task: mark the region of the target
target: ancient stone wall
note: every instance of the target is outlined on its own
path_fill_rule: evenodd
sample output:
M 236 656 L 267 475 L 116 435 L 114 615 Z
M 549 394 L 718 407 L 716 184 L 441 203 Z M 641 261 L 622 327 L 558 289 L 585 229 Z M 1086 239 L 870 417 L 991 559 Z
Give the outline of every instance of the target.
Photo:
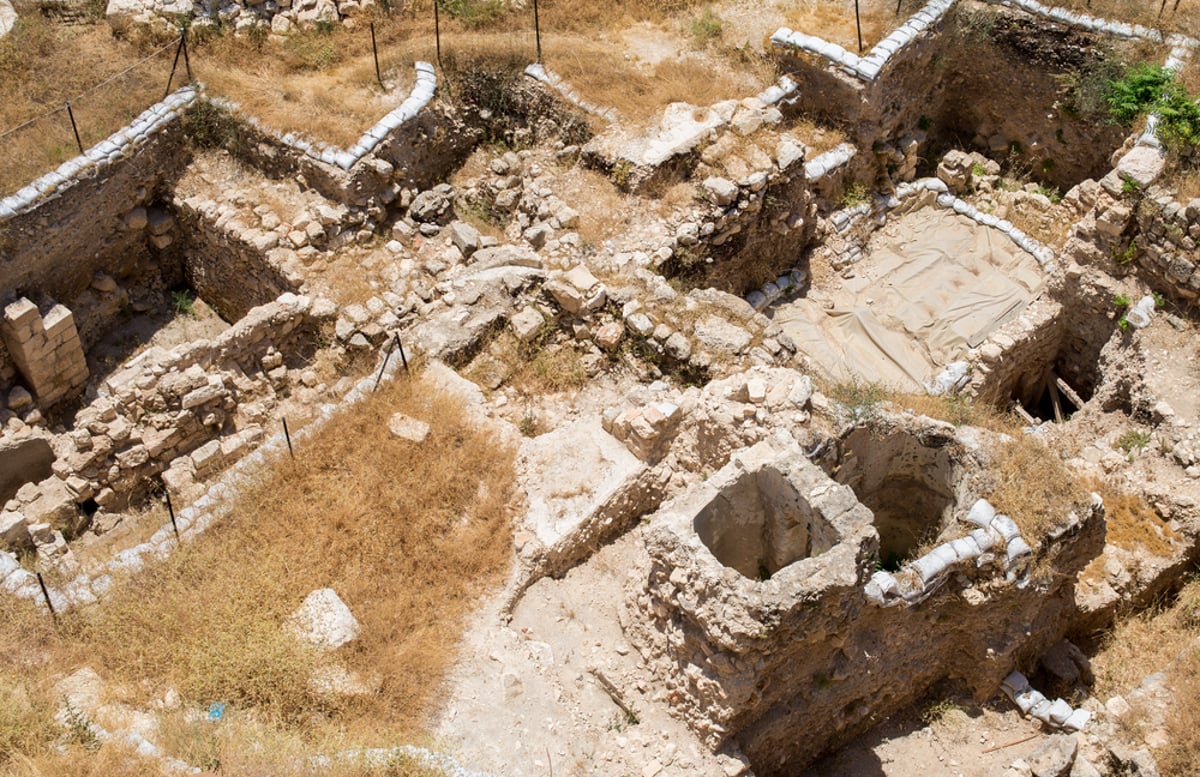
M 914 596 L 880 597 L 873 569 L 879 542 L 870 514 L 848 487 L 835 484 L 797 450 L 781 457 L 773 440 L 736 455 L 729 465 L 655 515 L 646 538 L 650 567 L 631 576 L 624 627 L 661 683 L 677 713 L 714 749 L 734 740 L 760 775 L 787 774 L 920 697 L 934 682 L 956 681 L 981 698 L 993 693 L 1013 665 L 1028 666 L 1063 635 L 1074 607 L 1073 578 L 1103 547 L 1104 527 L 1101 513 L 1094 507 L 1081 518 L 1071 515 L 1052 535 L 1025 543 L 1007 518 L 995 527 L 1008 538 L 1008 561 L 1001 541 L 984 530 L 981 544 L 954 539 L 890 577 L 902 587 L 914 583 Z M 762 549 L 752 549 L 737 569 L 728 548 L 713 543 L 710 514 L 721 499 L 736 500 L 751 476 L 758 476 L 763 508 L 744 501 L 731 505 L 725 520 L 743 525 L 742 536 L 761 512 L 773 526 L 759 527 L 765 543 L 793 539 L 783 567 L 775 570 Z M 960 505 L 961 536 L 973 539 L 981 524 Z M 1038 564 L 1062 573 L 1051 576 L 1030 573 Z M 966 562 L 933 563 L 943 553 Z M 1015 545 L 1018 555 L 1037 562 L 1013 565 Z M 964 556 L 957 547 L 964 543 L 974 549 Z
M 89 286 L 98 270 L 118 278 L 126 275 L 131 267 L 156 260 L 157 254 L 146 230 L 145 210 L 137 222 L 125 218 L 134 210 L 164 199 L 187 164 L 190 153 L 179 118 L 196 93 L 188 86 L 142 114 L 130 126 L 0 202 L 0 253 L 4 258 L 5 292 L 43 293 L 68 305 Z
M 1098 177 L 1108 170 L 1108 154 L 1122 143 L 1123 128 L 1092 118 L 1074 116 L 1060 106 L 1063 87 L 1053 75 L 1072 72 L 1085 65 L 1098 45 L 1120 45 L 1116 37 L 1137 37 L 1134 30 L 1119 36 L 1103 25 L 1067 26 L 1022 12 L 975 3 L 934 1 L 862 58 L 816 38 L 783 28 L 771 38 L 790 74 L 801 86 L 794 108 L 823 118 L 846 129 L 859 148 L 880 150 L 921 132 L 921 156 L 932 160 L 946 148 L 976 147 L 998 161 L 1013 159 L 1036 178 L 1065 190 L 1086 177 Z M 864 183 L 874 183 L 865 155 L 854 171 Z M 882 176 L 887 162 L 880 159 L 878 174 Z
M 402 104 L 373 124 L 349 150 L 309 140 L 291 133 L 280 133 L 243 114 L 238 106 L 222 99 L 214 102 L 216 109 L 227 113 L 221 120 L 232 123 L 236 140 L 229 149 L 266 175 L 277 178 L 294 177 L 327 197 L 347 205 L 376 208 L 392 201 L 401 188 L 424 188 L 444 179 L 468 154 L 480 135 L 468 127 L 454 110 L 433 103 L 438 81 L 432 64 L 415 62 L 416 78 L 414 88 Z
M 74 416 L 72 429 L 51 439 L 55 457 L 52 476 L 36 483 L 26 482 L 4 507 L 7 544 L 18 548 L 32 544 L 31 532 L 40 525 L 69 536 L 92 520 L 105 520 L 104 511 L 115 513 L 145 498 L 159 474 L 179 496 L 194 482 L 245 454 L 263 435 L 264 426 L 273 424 L 269 408 L 298 381 L 308 354 L 315 350 L 321 328 L 331 324 L 337 309 L 330 302 L 285 294 L 276 301 L 254 309 L 214 341 L 199 341 L 170 351 L 152 346 L 104 381 L 96 398 Z
M 1184 302 L 1193 302 L 1200 294 L 1200 258 L 1197 254 L 1197 242 L 1200 238 L 1200 199 L 1194 199 L 1185 204 L 1178 203 L 1169 192 L 1154 185 L 1139 201 L 1134 211 L 1137 234 L 1133 254 L 1139 268 L 1153 286 L 1161 292 Z
M 182 264 L 183 274 L 189 286 L 226 321 L 237 321 L 253 308 L 274 299 L 283 293 L 299 291 L 303 281 L 296 265 L 295 252 L 276 247 L 263 250 L 246 240 L 246 233 L 236 230 L 228 217 L 231 207 L 210 201 L 198 204 L 178 200 L 180 230 L 183 234 Z
M 180 118 L 196 94 L 187 86 L 141 114 L 131 125 L 0 202 L 0 252 L 6 280 L 0 292 L 10 298 L 25 295 L 40 303 L 47 298 L 59 301 L 71 310 L 79 338 L 85 351 L 107 327 L 114 306 L 97 303 L 95 289 L 91 288 L 98 276 L 136 286 L 148 271 L 171 279 L 177 266 L 175 255 L 147 214 L 167 195 L 191 156 Z M 7 348 L 0 348 L 0 387 L 8 387 L 16 376 L 16 365 Z
M 0 324 L 0 335 L 21 376 L 33 391 L 42 407 L 50 407 L 61 399 L 80 392 L 87 383 L 89 371 L 71 311 L 61 304 L 54 305 L 43 315 L 35 304 L 23 297 L 5 306 Z

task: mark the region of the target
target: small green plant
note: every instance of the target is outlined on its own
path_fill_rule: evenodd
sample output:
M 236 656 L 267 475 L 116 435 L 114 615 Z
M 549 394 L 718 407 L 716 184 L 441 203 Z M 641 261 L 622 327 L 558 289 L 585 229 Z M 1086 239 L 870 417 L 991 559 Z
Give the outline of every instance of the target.
M 1109 82 L 1106 100 L 1112 120 L 1124 124 L 1130 124 L 1140 116 L 1152 110 L 1161 98 L 1166 88 L 1175 79 L 1172 71 L 1159 65 L 1142 62 L 1127 67 L 1121 76 Z
M 504 14 L 505 8 L 502 0 L 437 0 L 442 8 L 451 16 L 457 19 L 469 28 L 478 28 L 485 27 L 496 21 Z
M 1134 261 L 1136 257 L 1137 251 L 1136 241 L 1131 240 L 1124 248 L 1114 248 L 1112 254 L 1114 261 L 1119 265 L 1126 265 Z
M 946 719 L 949 715 L 962 711 L 960 706 L 952 700 L 944 699 L 930 705 L 923 710 L 921 714 L 921 720 L 928 726 L 936 725 Z
M 1163 309 L 1166 305 L 1166 299 L 1163 295 L 1158 292 L 1152 292 L 1152 297 L 1154 301 L 1156 309 Z
M 194 307 L 195 299 L 194 294 L 188 289 L 171 291 L 174 311 L 179 315 L 190 316 L 196 315 Z
M 619 711 L 615 713 L 613 719 L 608 725 L 608 729 L 619 733 L 624 731 L 626 728 L 639 725 L 640 719 L 636 707 L 632 705 L 628 706 L 622 705 Z
M 865 185 L 858 183 L 851 183 L 845 190 L 839 203 L 839 207 L 844 208 L 854 208 L 869 203 L 871 197 L 870 192 Z
M 719 39 L 722 33 L 723 23 L 720 17 L 715 13 L 711 7 L 706 7 L 702 14 L 692 19 L 688 25 L 688 29 L 693 37 L 703 44 Z
M 1061 201 L 1062 197 L 1057 187 L 1049 187 L 1042 185 L 1038 185 L 1035 191 L 1050 200 L 1051 203 L 1057 203 Z M 1051 170 L 1053 167 L 1053 160 L 1047 160 L 1042 164 L 1045 171 L 1047 162 L 1051 164 Z
M 1117 323 L 1118 328 L 1123 332 L 1127 332 L 1131 329 L 1131 324 L 1126 316 L 1122 316 Z
M 982 164 L 976 163 L 971 166 L 971 174 L 973 178 L 983 178 L 986 174 L 986 170 Z
M 829 390 L 829 395 L 846 409 L 851 418 L 857 421 L 864 421 L 872 419 L 878 414 L 880 405 L 886 397 L 886 391 L 880 384 L 864 382 L 857 379 L 835 383 Z
M 1107 100 L 1113 120 L 1124 125 L 1129 125 L 1143 115 L 1154 113 L 1160 118 L 1155 133 L 1170 150 L 1179 152 L 1200 144 L 1200 106 L 1191 98 L 1173 70 L 1159 65 L 1143 62 L 1128 67 L 1121 77 L 1109 82 L 1110 91 Z
M 1122 177 L 1122 194 L 1131 195 L 1139 193 L 1141 189 L 1140 184 L 1135 179 L 1128 177 Z
M 222 148 L 234 151 L 241 143 L 241 125 L 231 114 L 206 99 L 197 99 L 188 111 L 185 122 L 185 129 L 192 140 L 198 147 L 207 149 Z
M 1119 310 L 1127 308 L 1131 305 L 1131 300 L 1125 293 L 1119 292 L 1112 297 L 1112 304 Z
M 1148 446 L 1152 439 L 1151 433 L 1133 429 L 1129 429 L 1118 438 L 1114 444 L 1114 448 L 1128 454 L 1137 451 L 1143 450 Z
M 94 751 L 99 749 L 101 743 L 93 729 L 91 722 L 84 713 L 74 708 L 70 703 L 65 702 L 65 723 L 70 739 L 89 751 Z
M 620 159 L 611 167 L 611 177 L 615 185 L 622 190 L 628 190 L 634 168 L 633 163 L 624 159 Z
M 519 423 L 518 428 L 520 432 L 523 436 L 531 438 L 537 436 L 539 428 L 539 423 L 537 417 L 531 409 L 527 408 L 524 413 Z

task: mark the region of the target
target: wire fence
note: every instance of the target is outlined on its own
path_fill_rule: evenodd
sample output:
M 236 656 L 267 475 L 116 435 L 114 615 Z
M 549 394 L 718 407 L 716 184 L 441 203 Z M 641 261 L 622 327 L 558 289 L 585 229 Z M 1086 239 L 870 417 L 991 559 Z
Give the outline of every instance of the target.
M 126 126 L 141 113 L 164 98 L 171 88 L 182 86 L 188 79 L 187 68 L 181 60 L 186 48 L 182 37 L 161 46 L 122 70 L 107 76 L 60 105 L 55 106 L 13 127 L 0 131 L 0 196 L 12 193 Z

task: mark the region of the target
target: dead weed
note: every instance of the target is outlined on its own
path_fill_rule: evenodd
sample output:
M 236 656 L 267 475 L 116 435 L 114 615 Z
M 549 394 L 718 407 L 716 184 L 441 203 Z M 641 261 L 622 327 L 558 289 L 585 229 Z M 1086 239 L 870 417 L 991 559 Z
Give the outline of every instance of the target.
M 1064 522 L 1069 514 L 1083 509 L 1090 501 L 1089 492 L 1082 486 L 1055 452 L 1034 436 L 1022 434 L 1001 445 L 991 467 L 992 485 L 987 497 L 998 511 L 1007 514 L 1017 523 L 1022 535 L 1035 548 L 1052 528 Z
M 199 540 L 176 550 L 167 561 L 119 583 L 100 605 L 65 614 L 59 631 L 31 607 L 0 597 L 0 673 L 21 678 L 22 692 L 36 698 L 45 674 L 91 664 L 114 685 L 132 689 L 129 703 L 144 705 L 168 687 L 177 689 L 192 708 L 221 700 L 268 726 L 315 741 L 332 732 L 359 744 L 386 742 L 418 732 L 437 701 L 440 679 L 450 664 L 465 615 L 507 564 L 510 556 L 508 497 L 513 477 L 513 452 L 470 423 L 462 404 L 416 376 L 391 383 L 352 412 L 341 415 L 238 500 L 233 516 Z M 325 660 L 291 637 L 285 621 L 309 591 L 333 587 L 359 619 L 364 632 L 337 657 L 347 668 L 382 680 L 378 694 L 335 700 L 315 692 L 309 684 L 310 671 Z M 430 423 L 430 437 L 420 445 L 390 436 L 387 419 L 397 410 Z M 15 755 L 36 755 L 37 745 L 17 741 Z M 45 656 L 35 671 L 18 663 L 29 656 Z M 240 755 L 221 750 L 223 765 Z

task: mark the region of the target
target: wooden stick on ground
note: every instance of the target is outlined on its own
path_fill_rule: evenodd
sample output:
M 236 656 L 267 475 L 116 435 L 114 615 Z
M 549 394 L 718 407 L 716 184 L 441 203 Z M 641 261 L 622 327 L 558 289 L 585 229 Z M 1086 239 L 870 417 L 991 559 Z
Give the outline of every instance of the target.
M 1000 750 L 1026 742 L 1039 736 L 1039 733 L 1036 732 L 1025 737 L 1002 744 L 996 745 L 983 750 L 982 753 L 984 754 Z
M 637 716 L 636 712 L 632 707 L 626 703 L 617 687 L 597 668 L 592 668 L 590 671 L 613 701 L 626 715 L 632 721 L 637 721 Z
M 1030 414 L 1025 409 L 1019 402 L 1014 402 L 1012 406 L 1013 412 L 1017 415 L 1027 424 L 1031 426 L 1037 426 L 1039 422 Z
M 1054 380 L 1048 380 L 1048 386 L 1049 392 L 1054 412 L 1056 423 L 1060 424 L 1064 422 L 1064 416 L 1061 405 L 1058 389 Z
M 1063 380 L 1052 373 L 1053 382 L 1061 393 L 1079 410 L 1083 409 L 1084 402 L 1077 392 L 1076 392 Z

